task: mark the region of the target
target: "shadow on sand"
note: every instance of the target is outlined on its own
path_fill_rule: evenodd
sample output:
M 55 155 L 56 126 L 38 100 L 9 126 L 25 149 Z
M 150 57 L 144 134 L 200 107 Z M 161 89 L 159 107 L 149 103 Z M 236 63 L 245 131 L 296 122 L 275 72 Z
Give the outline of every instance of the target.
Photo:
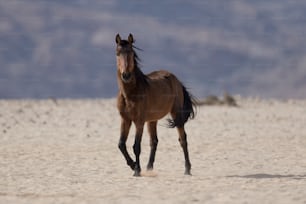
M 225 176 L 228 178 L 239 178 L 256 179 L 273 179 L 278 178 L 276 179 L 286 178 L 299 180 L 302 179 L 306 179 L 306 174 L 302 175 L 286 174 L 288 175 L 274 174 L 270 174 L 261 173 L 257 174 L 241 175 L 235 175 Z

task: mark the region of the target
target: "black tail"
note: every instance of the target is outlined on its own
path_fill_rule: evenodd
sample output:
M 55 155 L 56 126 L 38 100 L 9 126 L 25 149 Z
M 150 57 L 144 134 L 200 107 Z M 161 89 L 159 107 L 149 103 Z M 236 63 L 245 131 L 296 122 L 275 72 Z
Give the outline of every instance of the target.
M 184 98 L 183 107 L 178 110 L 176 116 L 176 118 L 172 119 L 168 119 L 168 127 L 172 128 L 177 127 L 183 127 L 184 125 L 188 120 L 188 119 L 192 119 L 194 118 L 196 114 L 195 110 L 196 106 L 196 99 L 187 91 L 186 86 L 185 88 L 182 84 L 183 94 Z

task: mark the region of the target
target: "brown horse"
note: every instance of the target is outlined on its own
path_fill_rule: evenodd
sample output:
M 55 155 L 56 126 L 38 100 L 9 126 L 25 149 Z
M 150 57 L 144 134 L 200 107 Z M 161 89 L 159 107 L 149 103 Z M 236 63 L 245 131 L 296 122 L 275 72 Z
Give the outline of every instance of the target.
M 194 100 L 180 81 L 172 74 L 166 71 L 156 71 L 146 75 L 140 70 L 138 63 L 139 59 L 133 45 L 134 41 L 132 34 L 129 35 L 128 40 L 122 40 L 118 33 L 116 36 L 116 43 L 117 77 L 119 89 L 117 100 L 117 105 L 121 118 L 121 133 L 119 143 L 119 148 L 124 156 L 128 164 L 134 172 L 134 176 L 140 176 L 141 169 L 139 157 L 141 150 L 141 143 L 144 125 L 147 121 L 147 126 L 150 137 L 150 142 L 151 150 L 147 169 L 152 171 L 155 158 L 155 154 L 158 142 L 157 133 L 157 121 L 169 113 L 171 114 L 172 119 L 168 119 L 169 127 L 177 127 L 179 135 L 179 141 L 183 149 L 185 160 L 185 174 L 190 175 L 191 164 L 189 158 L 187 143 L 187 136 L 183 126 L 189 118 L 194 118 Z M 137 129 L 136 130 L 135 142 L 133 146 L 134 153 L 136 157 L 135 163 L 127 151 L 126 144 L 132 121 Z

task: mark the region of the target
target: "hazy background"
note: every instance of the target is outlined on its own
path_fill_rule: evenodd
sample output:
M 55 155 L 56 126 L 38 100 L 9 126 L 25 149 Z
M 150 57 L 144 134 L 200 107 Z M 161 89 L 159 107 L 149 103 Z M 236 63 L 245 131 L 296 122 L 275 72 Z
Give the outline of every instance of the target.
M 256 96 L 270 98 L 306 98 L 306 1 L 298 0 L 191 0 L 157 0 L 153 1 L 145 0 L 29 0 L 0 0 L 0 98 L 40 98 L 55 97 L 59 98 L 102 97 L 115 97 L 117 92 L 115 53 L 115 35 L 119 32 L 124 39 L 132 32 L 136 41 L 136 45 L 144 50 L 138 53 L 142 61 L 142 70 L 147 73 L 156 69 L 166 69 L 174 72 L 197 97 L 203 97 L 210 94 L 221 95 L 225 90 L 230 93 L 245 96 Z

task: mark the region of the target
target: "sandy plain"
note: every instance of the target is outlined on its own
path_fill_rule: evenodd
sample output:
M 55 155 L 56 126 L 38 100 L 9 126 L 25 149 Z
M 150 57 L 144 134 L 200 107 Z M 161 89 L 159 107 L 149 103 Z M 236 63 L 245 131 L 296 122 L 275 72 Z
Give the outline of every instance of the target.
M 133 173 L 126 164 L 117 146 L 119 135 L 120 118 L 116 109 L 116 99 L 77 100 L 0 100 L 0 203 L 130 203 L 282 203 L 306 203 L 306 100 L 290 100 L 284 101 L 237 97 L 238 107 L 216 106 L 202 106 L 198 108 L 197 117 L 186 124 L 192 168 L 192 176 L 185 176 L 183 155 L 176 130 L 165 128 L 166 120 L 162 119 L 159 123 L 158 129 L 159 141 L 154 170 L 150 172 L 143 171 L 143 176 L 138 178 L 132 176 Z M 143 137 L 141 159 L 142 168 L 145 169 L 149 154 L 149 137 L 145 130 Z M 132 155 L 132 143 L 134 139 L 134 128 L 132 128 L 127 145 L 129 151 Z

